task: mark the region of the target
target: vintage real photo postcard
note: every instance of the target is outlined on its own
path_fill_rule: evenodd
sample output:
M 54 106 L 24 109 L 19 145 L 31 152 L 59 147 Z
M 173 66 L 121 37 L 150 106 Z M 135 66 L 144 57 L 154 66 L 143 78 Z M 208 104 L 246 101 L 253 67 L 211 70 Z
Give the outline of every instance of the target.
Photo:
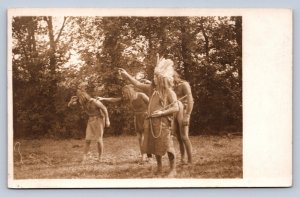
M 182 187 L 292 187 L 292 11 L 288 9 L 154 9 L 150 8 L 120 9 L 61 9 L 8 9 L 8 188 L 137 188 Z

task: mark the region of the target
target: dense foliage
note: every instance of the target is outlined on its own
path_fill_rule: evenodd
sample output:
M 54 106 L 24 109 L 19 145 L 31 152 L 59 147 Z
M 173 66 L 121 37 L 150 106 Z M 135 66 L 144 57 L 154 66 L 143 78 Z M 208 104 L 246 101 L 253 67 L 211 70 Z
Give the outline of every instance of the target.
M 117 75 L 117 67 L 123 67 L 131 74 L 139 78 L 145 78 L 152 80 L 154 67 L 157 53 L 174 60 L 176 69 L 191 85 L 195 102 L 191 124 L 191 133 L 195 134 L 242 131 L 242 17 L 236 17 L 13 17 L 12 28 L 13 100 L 14 136 L 35 138 L 43 136 L 63 138 L 84 136 L 87 117 L 80 108 L 68 108 L 67 103 L 71 96 L 75 94 L 75 87 L 81 81 L 89 81 L 89 92 L 92 96 L 121 97 L 121 87 L 127 83 Z M 124 103 L 105 104 L 108 108 L 111 119 L 112 127 L 106 130 L 106 134 L 133 134 L 132 114 Z

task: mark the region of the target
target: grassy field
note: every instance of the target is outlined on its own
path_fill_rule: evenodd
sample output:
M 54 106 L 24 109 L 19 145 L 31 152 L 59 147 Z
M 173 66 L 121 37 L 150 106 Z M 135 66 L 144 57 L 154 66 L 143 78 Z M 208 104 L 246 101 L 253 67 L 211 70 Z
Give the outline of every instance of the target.
M 90 157 L 87 163 L 81 165 L 82 154 L 84 146 L 84 140 L 52 140 L 48 139 L 36 140 L 22 140 L 14 141 L 20 143 L 19 149 L 22 156 L 22 163 L 20 157 L 17 147 L 14 153 L 14 179 L 64 179 L 99 178 L 103 179 L 116 178 L 122 179 L 129 178 L 163 178 L 154 175 L 156 168 L 155 160 L 141 165 L 138 161 L 139 152 L 138 149 L 138 142 L 136 136 L 121 136 L 119 137 L 108 137 L 104 138 L 104 149 L 103 160 L 99 163 L 96 159 L 97 154 L 96 143 L 91 143 L 91 152 Z M 192 165 L 180 165 L 180 155 L 177 141 L 174 139 L 177 159 L 177 174 L 176 178 L 242 178 L 242 136 L 230 136 L 224 135 L 222 136 L 192 136 L 191 140 L 193 147 L 193 157 L 194 161 Z M 167 156 L 163 156 L 163 163 L 164 175 L 169 169 Z

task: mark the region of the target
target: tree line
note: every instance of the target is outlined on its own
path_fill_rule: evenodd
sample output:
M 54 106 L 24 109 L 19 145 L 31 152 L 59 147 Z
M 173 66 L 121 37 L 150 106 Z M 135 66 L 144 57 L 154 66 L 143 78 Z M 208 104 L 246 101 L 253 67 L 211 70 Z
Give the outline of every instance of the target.
M 242 20 L 241 16 L 220 17 L 69 17 L 36 16 L 32 17 L 14 17 L 12 21 L 12 56 L 13 78 L 13 120 L 14 136 L 31 138 L 42 137 L 54 137 L 58 138 L 83 137 L 87 118 L 80 108 L 74 109 L 67 108 L 67 103 L 75 91 L 77 84 L 81 81 L 89 81 L 89 92 L 92 96 L 113 97 L 121 97 L 121 88 L 128 82 L 119 77 L 117 70 L 120 66 L 138 78 L 144 78 L 152 81 L 157 53 L 173 60 L 177 71 L 182 77 L 190 83 L 195 103 L 191 119 L 190 131 L 192 135 L 225 132 L 242 132 Z M 106 130 L 106 135 L 134 134 L 132 115 L 126 105 L 111 104 L 105 103 L 108 108 L 111 119 L 111 127 Z

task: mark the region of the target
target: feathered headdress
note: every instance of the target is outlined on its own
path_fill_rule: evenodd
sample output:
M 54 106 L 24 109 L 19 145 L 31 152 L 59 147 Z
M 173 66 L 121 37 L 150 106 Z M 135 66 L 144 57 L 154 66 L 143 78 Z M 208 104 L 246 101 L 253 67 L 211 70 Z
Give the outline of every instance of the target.
M 154 70 L 154 73 L 162 77 L 167 78 L 171 80 L 173 79 L 174 73 L 174 66 L 173 68 L 174 63 L 171 59 L 159 58 L 157 62 L 157 64 Z

